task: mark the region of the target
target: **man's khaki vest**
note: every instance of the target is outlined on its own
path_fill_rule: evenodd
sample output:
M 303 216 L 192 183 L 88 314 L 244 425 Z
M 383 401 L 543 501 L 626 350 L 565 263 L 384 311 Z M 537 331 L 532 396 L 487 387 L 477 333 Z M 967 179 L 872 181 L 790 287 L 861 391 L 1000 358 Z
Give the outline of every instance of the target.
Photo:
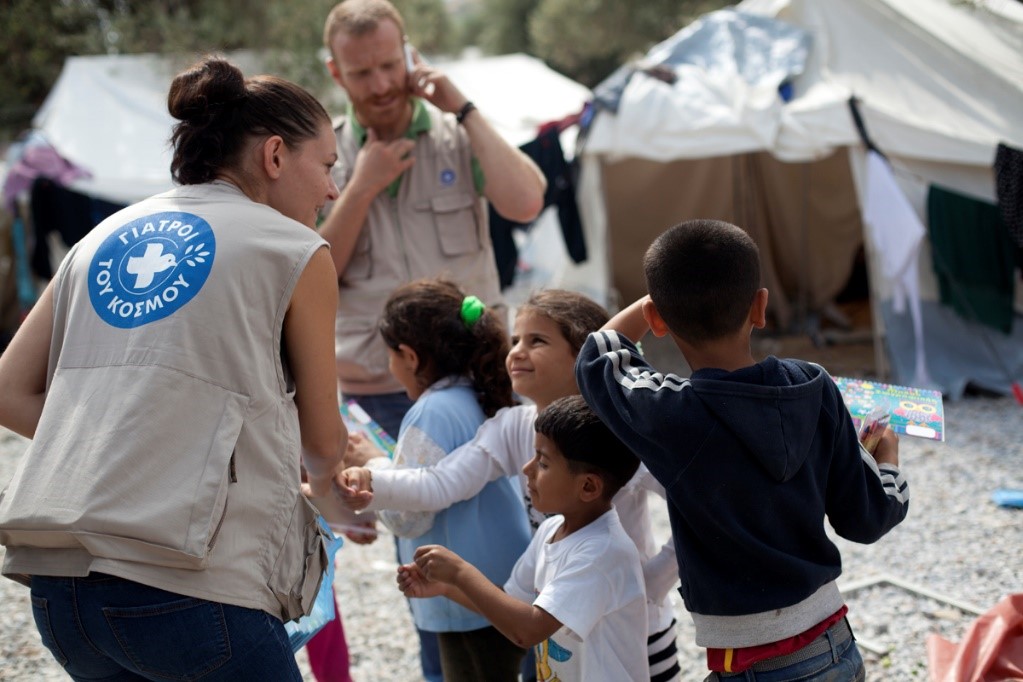
M 339 277 L 340 297 L 336 328 L 336 357 L 342 392 L 356 394 L 373 394 L 404 391 L 401 386 L 389 373 L 386 347 L 377 330 L 387 297 L 401 285 L 420 278 L 446 276 L 490 306 L 501 305 L 500 287 L 491 243 L 485 199 L 476 190 L 472 170 L 472 152 L 467 134 L 452 117 L 430 107 L 431 131 L 418 135 L 413 153 L 415 164 L 402 176 L 396 197 L 383 192 L 374 199 L 349 263 Z M 342 189 L 351 177 L 360 145 L 352 133 L 352 127 L 343 121 L 337 131 L 339 161 L 335 169 L 335 180 Z
M 54 325 L 45 405 L 35 437 L 9 486 L 0 496 L 0 540 L 7 548 L 3 574 L 81 576 L 91 571 L 107 573 L 180 594 L 259 609 L 288 620 L 311 608 L 326 559 L 312 509 L 299 492 L 300 436 L 294 390 L 282 352 L 282 325 L 294 288 L 311 255 L 326 243 L 312 230 L 246 197 L 232 184 L 216 183 L 178 188 L 125 209 L 104 221 L 71 250 L 54 280 Z

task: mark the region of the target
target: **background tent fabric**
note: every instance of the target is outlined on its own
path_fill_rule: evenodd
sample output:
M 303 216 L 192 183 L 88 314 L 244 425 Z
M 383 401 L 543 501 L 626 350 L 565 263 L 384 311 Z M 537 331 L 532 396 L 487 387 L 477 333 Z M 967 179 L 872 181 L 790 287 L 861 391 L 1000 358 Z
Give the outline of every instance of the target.
M 586 276 L 604 282 L 607 296 L 626 302 L 642 293 L 641 252 L 660 231 L 683 219 L 700 217 L 730 220 L 748 229 L 762 248 L 773 319 L 783 327 L 821 310 L 844 287 L 865 236 L 875 333 L 884 335 L 885 346 L 876 341 L 879 369 L 889 362 L 893 382 L 938 387 L 955 399 L 968 384 L 1007 393 L 1011 379 L 1023 380 L 1023 328 L 1018 311 L 1020 283 L 1016 274 L 1017 315 L 1009 337 L 961 318 L 949 325 L 948 311 L 938 304 L 928 238 L 921 239 L 917 254 L 919 335 L 914 336 L 912 316 L 893 306 L 892 283 L 883 276 L 878 249 L 863 226 L 867 151 L 849 106 L 853 96 L 870 139 L 889 159 L 898 187 L 925 226 L 927 190 L 933 183 L 980 200 L 995 202 L 992 165 L 999 142 L 1023 148 L 1023 6 L 1010 2 L 953 3 L 943 0 L 747 0 L 733 8 L 710 13 L 654 48 L 631 70 L 613 110 L 599 105 L 581 146 L 580 204 L 589 244 L 606 244 L 604 258 L 592 259 Z
M 90 172 L 92 178 L 71 184 L 75 189 L 116 202 L 128 203 L 169 188 L 171 151 L 168 144 L 173 120 L 167 111 L 167 92 L 174 75 L 192 62 L 187 58 L 148 54 L 135 55 L 79 56 L 67 58 L 60 76 L 32 122 L 61 156 Z M 578 112 L 590 96 L 590 90 L 547 67 L 541 60 L 521 54 L 488 57 L 473 56 L 437 62 L 466 95 L 472 99 L 505 139 L 517 146 L 535 138 L 540 124 Z M 263 72 L 264 68 L 257 53 L 242 51 L 227 56 L 248 76 Z

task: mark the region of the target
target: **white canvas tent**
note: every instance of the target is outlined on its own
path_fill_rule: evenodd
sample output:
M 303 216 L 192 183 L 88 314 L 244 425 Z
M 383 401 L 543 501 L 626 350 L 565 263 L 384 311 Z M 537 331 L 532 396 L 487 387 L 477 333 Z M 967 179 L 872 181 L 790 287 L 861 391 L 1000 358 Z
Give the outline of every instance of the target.
M 590 243 L 607 243 L 607 255 L 566 276 L 604 282 L 626 302 L 643 293 L 640 259 L 647 245 L 661 230 L 683 219 L 702 217 L 730 220 L 748 229 L 760 245 L 775 318 L 785 324 L 800 312 L 821 310 L 844 288 L 865 234 L 876 332 L 885 338 L 878 348 L 879 365 L 888 360 L 893 382 L 939 387 L 952 397 L 960 396 L 968 382 L 990 390 L 1007 391 L 1012 379 L 1023 379 L 1023 324 L 1018 315 L 1011 337 L 966 321 L 937 303 L 926 232 L 914 239 L 902 234 L 907 261 L 894 269 L 877 249 L 892 233 L 864 229 L 867 154 L 848 102 L 855 96 L 868 136 L 889 158 L 898 184 L 924 226 L 926 189 L 933 182 L 974 197 L 994 202 L 993 159 L 999 141 L 1023 149 L 1023 6 L 1009 0 L 973 4 L 931 0 L 747 0 L 736 7 L 709 14 L 648 52 L 610 107 L 598 107 L 581 151 L 580 203 Z M 911 301 L 919 301 L 919 334 L 913 335 L 913 315 L 895 310 L 900 283 L 908 285 Z M 674 83 L 657 76 L 652 66 L 668 67 Z M 778 96 L 781 83 L 791 86 L 791 100 Z
M 146 54 L 141 55 L 81 56 L 67 58 L 60 76 L 34 119 L 34 126 L 61 155 L 90 172 L 93 177 L 76 182 L 74 188 L 88 194 L 123 203 L 134 201 L 171 187 L 169 138 L 173 121 L 167 110 L 167 94 L 173 75 L 191 62 L 185 58 Z M 491 57 L 469 56 L 463 59 L 438 62 L 452 80 L 471 99 L 511 144 L 520 145 L 534 138 L 539 124 L 578 112 L 591 94 L 587 88 L 546 67 L 541 60 L 520 54 Z M 248 76 L 264 72 L 257 55 L 243 52 L 228 55 Z

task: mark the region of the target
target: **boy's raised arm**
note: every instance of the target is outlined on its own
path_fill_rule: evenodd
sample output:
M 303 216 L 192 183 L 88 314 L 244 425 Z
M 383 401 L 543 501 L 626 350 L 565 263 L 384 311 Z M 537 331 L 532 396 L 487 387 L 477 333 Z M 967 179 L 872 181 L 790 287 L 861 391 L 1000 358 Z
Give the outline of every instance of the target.
M 601 329 L 611 331 L 615 331 L 636 343 L 651 329 L 642 311 L 644 306 L 650 299 L 648 294 L 640 298 L 614 315 Z

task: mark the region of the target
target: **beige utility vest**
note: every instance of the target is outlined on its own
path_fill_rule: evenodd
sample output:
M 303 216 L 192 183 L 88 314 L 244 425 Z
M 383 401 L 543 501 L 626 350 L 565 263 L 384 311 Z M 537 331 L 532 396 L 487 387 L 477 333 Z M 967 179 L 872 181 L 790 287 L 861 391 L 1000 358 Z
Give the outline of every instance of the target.
M 453 118 L 427 106 L 431 120 L 430 130 L 417 136 L 413 153 L 415 164 L 402 176 L 396 197 L 384 191 L 374 199 L 348 265 L 339 276 L 339 305 L 336 323 L 336 358 L 341 391 L 353 394 L 374 394 L 404 391 L 400 384 L 388 372 L 387 349 L 377 330 L 387 297 L 399 286 L 419 278 L 445 276 L 493 307 L 501 304 L 500 288 L 489 230 L 486 202 L 476 190 L 472 170 L 472 152 L 467 134 Z M 339 160 L 335 168 L 335 180 L 342 190 L 351 178 L 360 145 L 346 119 L 336 130 Z
M 288 621 L 311 608 L 326 558 L 312 507 L 300 493 L 300 434 L 293 387 L 282 351 L 282 324 L 296 283 L 313 253 L 326 244 L 314 231 L 247 197 L 230 183 L 181 187 L 124 209 L 101 223 L 70 251 L 54 280 L 54 321 L 45 404 L 36 434 L 0 502 L 0 540 L 7 548 L 3 574 L 81 576 L 96 570 L 188 596 L 259 609 Z

